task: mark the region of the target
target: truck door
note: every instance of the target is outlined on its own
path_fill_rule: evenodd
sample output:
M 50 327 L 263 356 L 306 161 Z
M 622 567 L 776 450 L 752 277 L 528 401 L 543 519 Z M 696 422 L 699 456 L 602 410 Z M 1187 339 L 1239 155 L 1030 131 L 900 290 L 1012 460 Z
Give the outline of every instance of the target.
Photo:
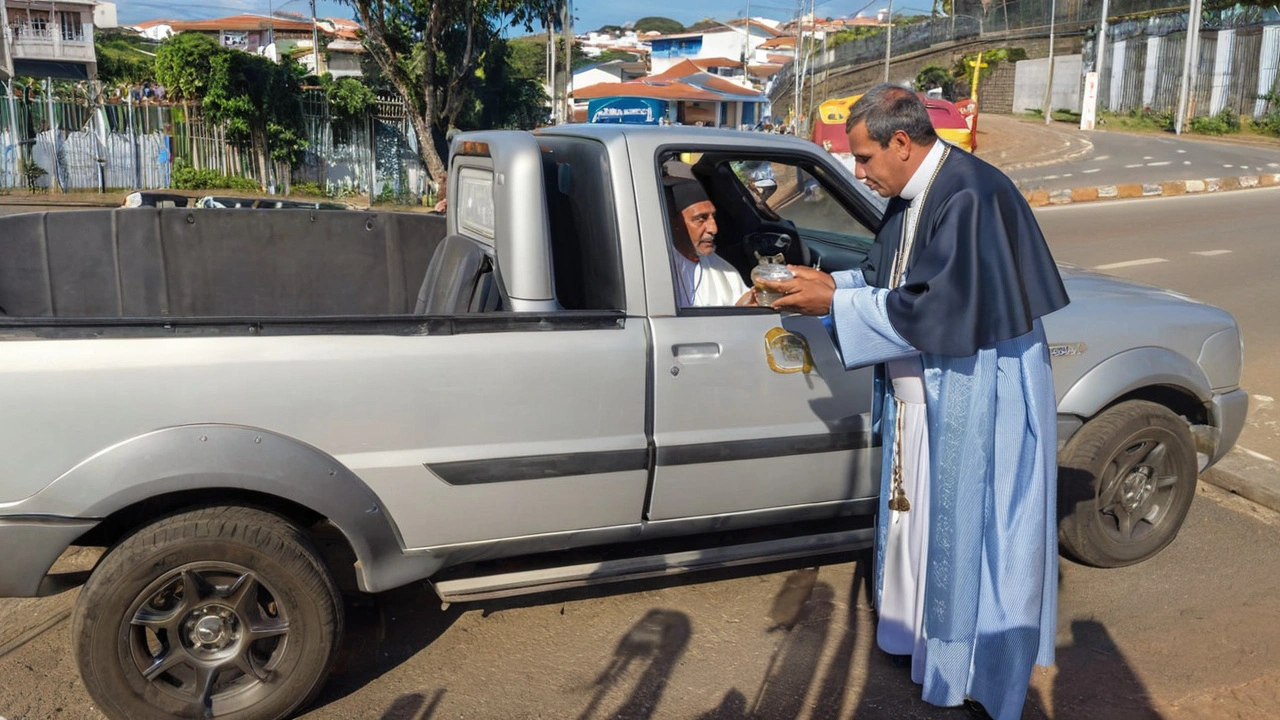
M 657 457 L 647 517 L 652 521 L 735 514 L 769 514 L 771 521 L 867 512 L 878 491 L 880 452 L 872 424 L 873 369 L 846 371 L 821 317 L 785 316 L 764 308 L 716 307 L 677 308 L 675 280 L 659 268 L 674 261 L 667 249 L 672 237 L 667 214 L 644 219 L 646 267 L 660 270 L 646 273 L 653 339 L 653 433 Z M 754 175 L 765 175 L 758 162 L 747 163 L 750 173 L 728 160 L 746 193 L 735 200 L 721 183 L 732 185 L 732 175 L 706 173 L 706 163 L 696 166 L 716 205 L 721 229 L 716 251 L 731 258 L 744 230 L 762 224 L 775 228 L 793 225 L 811 262 L 828 257 L 821 269 L 834 270 L 862 258 L 873 234 L 848 207 L 861 208 L 846 185 L 840 201 L 831 191 L 850 179 L 838 170 L 797 159 L 771 162 L 772 182 L 750 190 Z M 666 200 L 660 187 L 653 194 Z M 742 249 L 736 248 L 742 270 Z

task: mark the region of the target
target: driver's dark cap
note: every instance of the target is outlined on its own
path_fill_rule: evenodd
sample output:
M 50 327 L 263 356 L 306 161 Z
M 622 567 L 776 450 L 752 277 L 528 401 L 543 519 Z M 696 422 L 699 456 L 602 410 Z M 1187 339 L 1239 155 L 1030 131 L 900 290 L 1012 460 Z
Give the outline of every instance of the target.
M 677 211 L 682 211 L 692 205 L 702 202 L 709 202 L 709 198 L 703 186 L 696 180 L 677 180 L 668 184 L 668 189 L 672 198 L 673 206 Z

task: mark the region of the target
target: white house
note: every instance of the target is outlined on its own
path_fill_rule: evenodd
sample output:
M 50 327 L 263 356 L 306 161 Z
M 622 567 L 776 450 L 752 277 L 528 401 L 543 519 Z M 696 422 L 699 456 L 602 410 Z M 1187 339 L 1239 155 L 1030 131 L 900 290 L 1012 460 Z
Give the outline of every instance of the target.
M 619 83 L 646 76 L 647 71 L 644 62 L 629 62 L 618 60 L 602 63 L 598 63 L 581 68 L 573 73 L 572 87 L 577 90 L 601 83 Z
M 749 59 L 753 58 L 756 48 L 767 40 L 776 36 L 777 32 L 771 27 L 752 18 L 749 23 L 739 20 L 700 31 L 661 36 L 650 40 L 651 56 L 651 69 L 654 74 L 661 73 L 684 60 L 719 58 L 741 59 L 745 57 Z

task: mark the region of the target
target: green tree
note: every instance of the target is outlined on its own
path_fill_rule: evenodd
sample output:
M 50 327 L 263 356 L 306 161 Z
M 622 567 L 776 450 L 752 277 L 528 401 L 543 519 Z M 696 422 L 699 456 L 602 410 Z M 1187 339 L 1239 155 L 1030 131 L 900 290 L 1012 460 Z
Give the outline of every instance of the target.
M 268 159 L 291 165 L 296 163 L 305 146 L 301 106 L 300 70 L 292 59 L 278 65 L 264 57 L 224 48 L 206 36 L 192 33 L 182 33 L 164 42 L 156 53 L 156 80 L 166 86 L 172 95 L 198 107 L 205 118 L 223 128 L 229 143 L 257 154 L 265 178 L 268 169 Z
M 685 27 L 679 22 L 669 18 L 658 16 L 649 16 L 636 21 L 634 28 L 637 33 L 655 31 L 665 34 L 672 34 L 684 32 Z
M 333 78 L 332 74 L 326 73 L 321 79 L 321 86 L 325 93 L 332 114 L 340 120 L 347 121 L 363 118 L 373 107 L 376 102 L 376 97 L 373 91 L 358 79 L 351 77 Z
M 167 39 L 157 50 L 155 61 L 155 79 L 165 86 L 169 95 L 181 100 L 198 101 L 203 98 L 212 70 L 213 59 L 220 54 L 228 52 L 210 37 L 198 33 L 184 32 Z
M 520 129 L 532 129 L 546 122 L 548 97 L 543 89 L 541 76 L 545 67 L 530 66 L 526 58 L 515 58 L 513 48 L 517 43 L 513 41 L 497 40 L 486 54 L 482 66 L 483 84 L 477 95 L 479 115 L 474 119 L 475 125 L 481 128 Z
M 524 77 L 531 77 L 542 81 L 546 81 L 546 57 L 547 47 L 545 36 L 531 36 L 533 37 L 517 38 L 507 41 L 507 61 L 513 67 L 513 71 Z
M 505 27 L 523 26 L 527 29 L 556 16 L 564 0 L 342 0 L 354 9 L 364 28 L 363 44 L 386 78 L 404 98 L 413 127 L 420 139 L 419 150 L 432 178 L 443 181 L 446 170 L 442 157 L 446 148 L 446 133 L 463 116 L 476 112 L 476 92 L 482 80 L 478 71 L 487 51 L 498 41 Z

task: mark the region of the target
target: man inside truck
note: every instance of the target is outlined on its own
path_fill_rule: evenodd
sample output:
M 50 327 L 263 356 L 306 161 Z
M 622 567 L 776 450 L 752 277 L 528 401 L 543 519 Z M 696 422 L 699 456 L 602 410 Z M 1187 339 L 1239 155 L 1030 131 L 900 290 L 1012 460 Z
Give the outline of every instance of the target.
M 716 222 L 716 208 L 697 179 L 671 178 L 664 184 L 672 237 L 671 255 L 674 268 L 678 307 L 726 306 L 731 305 L 755 305 L 754 292 L 747 287 L 735 267 L 715 253 L 715 240 L 718 229 Z

